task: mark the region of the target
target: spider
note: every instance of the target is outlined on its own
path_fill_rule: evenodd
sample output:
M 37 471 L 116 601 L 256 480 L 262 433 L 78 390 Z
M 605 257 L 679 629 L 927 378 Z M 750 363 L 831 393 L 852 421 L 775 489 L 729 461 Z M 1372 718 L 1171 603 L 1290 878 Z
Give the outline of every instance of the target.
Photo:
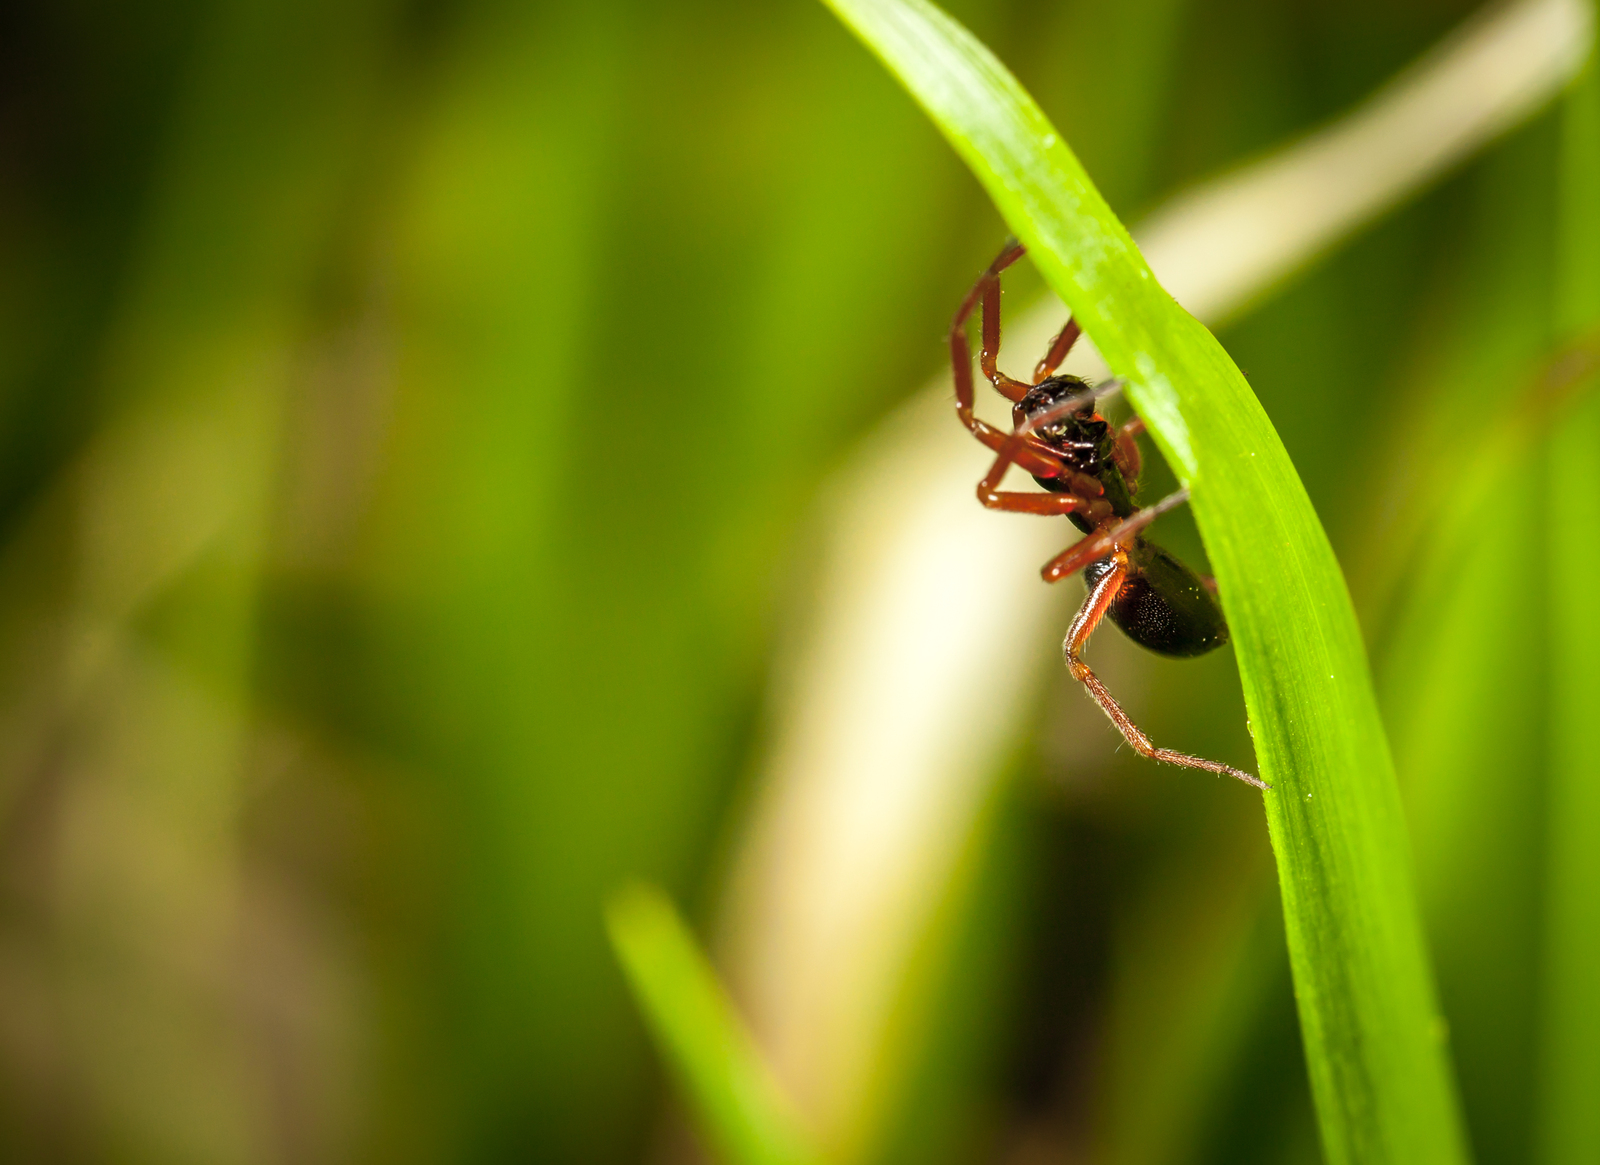
M 1012 238 L 978 280 L 955 313 L 949 337 L 958 418 L 997 457 L 977 488 L 979 502 L 992 509 L 1041 515 L 1066 515 L 1086 536 L 1042 567 L 1044 581 L 1056 582 L 1082 569 L 1090 593 L 1070 625 L 1062 648 L 1070 674 L 1085 687 L 1130 745 L 1143 757 L 1230 776 L 1262 789 L 1271 788 L 1257 777 L 1224 764 L 1157 746 L 1136 726 L 1081 657 L 1090 636 L 1106 617 L 1137 643 L 1160 654 L 1176 657 L 1200 656 L 1228 642 L 1228 631 L 1212 580 L 1199 575 L 1141 533 L 1157 516 L 1189 500 L 1185 488 L 1144 509 L 1135 504 L 1141 460 L 1136 438 L 1145 428 L 1138 417 L 1115 429 L 1096 411 L 1096 400 L 1121 386 L 1112 381 L 1096 389 L 1077 377 L 1055 374 L 1081 333 L 1076 321 L 1067 321 L 1026 383 L 1012 378 L 996 368 L 1000 341 L 1000 273 L 1024 255 L 1025 248 Z M 974 390 L 966 322 L 981 301 L 981 369 L 994 388 L 1012 403 L 1014 429 L 1008 434 L 974 417 Z M 1012 464 L 1029 472 L 1045 492 L 1008 492 L 999 488 Z

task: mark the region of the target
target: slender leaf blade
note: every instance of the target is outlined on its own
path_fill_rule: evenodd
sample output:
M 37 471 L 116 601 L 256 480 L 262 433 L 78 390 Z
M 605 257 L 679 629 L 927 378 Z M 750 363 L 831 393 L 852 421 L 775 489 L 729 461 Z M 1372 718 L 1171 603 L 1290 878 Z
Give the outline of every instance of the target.
M 1600 696 L 1600 613 L 1593 609 L 1593 581 L 1600 559 L 1600 400 L 1590 400 L 1553 435 L 1550 451 L 1550 548 L 1551 752 L 1545 958 L 1538 1131 L 1540 1159 L 1549 1163 L 1592 1160 L 1600 1153 L 1600 992 L 1600 896 L 1600 760 L 1594 752 L 1592 725 L 1596 698 Z
M 961 26 L 924 0 L 827 0 L 831 7 L 904 84 L 971 168 L 1047 279 L 1100 349 L 1192 497 L 1195 515 L 1217 576 L 1233 636 L 1262 775 L 1276 787 L 1265 797 L 1309 1066 L 1327 1158 L 1332 1162 L 1455 1162 L 1467 1156 L 1418 918 L 1398 793 L 1359 631 L 1339 566 L 1284 447 L 1242 375 L 1212 335 L 1161 289 L 1129 235 L 1042 112 L 1012 75 Z
M 1539 1158 L 1549 1164 L 1600 1158 L 1600 992 L 1600 895 L 1600 760 L 1593 746 L 1592 716 L 1600 693 L 1600 614 L 1592 600 L 1593 580 L 1600 571 L 1600 401 L 1590 399 L 1556 428 L 1549 447 L 1548 555 L 1551 749 L 1540 1077 L 1537 1133 Z M 1594 57 L 1568 96 L 1563 121 L 1560 263 L 1556 307 L 1558 328 L 1567 333 L 1600 323 L 1600 69 Z
M 666 896 L 653 886 L 634 884 L 616 893 L 607 906 L 606 917 L 611 940 L 644 1016 L 691 1105 L 700 1128 L 720 1159 L 733 1165 L 808 1165 L 817 1161 L 786 1100 L 704 954 Z

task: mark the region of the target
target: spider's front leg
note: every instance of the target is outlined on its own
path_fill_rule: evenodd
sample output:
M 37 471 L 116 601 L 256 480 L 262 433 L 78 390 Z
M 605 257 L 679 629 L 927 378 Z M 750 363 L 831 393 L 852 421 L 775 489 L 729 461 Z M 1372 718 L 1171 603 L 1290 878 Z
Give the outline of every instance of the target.
M 958 307 L 951 324 L 949 339 L 959 416 L 970 427 L 974 402 L 970 350 L 966 334 L 966 322 L 981 303 L 981 344 L 979 356 L 980 368 L 995 390 L 1014 404 L 1020 403 L 1030 388 L 1054 372 L 1070 352 L 1082 332 L 1075 320 L 1069 319 L 1054 338 L 1046 354 L 1035 367 L 1032 382 L 1020 381 L 999 371 L 997 365 L 1001 334 L 1001 295 L 1000 274 L 1024 255 L 1026 249 L 1013 238 L 982 274 Z
M 1000 274 L 1024 255 L 1026 249 L 1012 238 L 971 288 L 954 315 L 948 337 L 958 417 L 976 438 L 1008 462 L 1017 464 L 1038 477 L 1055 477 L 1063 467 L 1057 452 L 1029 433 L 1005 433 L 974 416 L 975 403 L 970 350 L 965 327 L 973 311 L 982 305 L 980 367 L 995 389 L 1018 407 L 1032 385 L 1007 376 L 996 368 L 1000 342 Z M 1057 334 L 1043 360 L 1035 367 L 1033 384 L 1045 379 L 1064 360 L 1081 333 L 1076 323 L 1070 319 Z M 980 498 L 994 494 L 994 490 L 980 491 Z M 1057 508 L 1039 512 L 1067 512 Z
M 963 300 L 953 318 L 949 334 L 949 343 L 959 418 L 977 435 L 980 427 L 990 428 L 973 417 L 974 397 L 970 349 L 966 334 L 966 324 L 973 310 L 982 302 L 982 346 L 979 359 L 984 372 L 996 389 L 1014 403 L 1021 400 L 1029 386 L 999 375 L 996 365 L 999 343 L 999 307 L 1000 293 L 999 274 L 1025 254 L 1025 249 L 1014 239 L 1008 241 L 1005 247 L 979 278 Z
M 1056 336 L 1047 352 L 1034 369 L 1033 383 L 1038 384 L 1054 373 L 1070 352 L 1074 344 L 1081 334 L 1081 329 L 1075 319 L 1069 319 Z

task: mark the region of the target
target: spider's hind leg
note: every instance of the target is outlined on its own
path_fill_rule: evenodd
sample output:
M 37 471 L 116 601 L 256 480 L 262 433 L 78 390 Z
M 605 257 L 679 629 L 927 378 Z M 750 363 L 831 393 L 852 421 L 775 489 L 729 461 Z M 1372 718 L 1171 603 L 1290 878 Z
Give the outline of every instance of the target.
M 1142 756 L 1154 760 L 1230 776 L 1260 789 L 1270 789 L 1269 785 L 1256 777 L 1227 765 L 1156 746 L 1132 721 L 1081 656 L 1089 638 L 1106 615 L 1129 574 L 1129 561 L 1125 551 L 1117 547 L 1112 554 L 1112 567 L 1094 587 L 1071 624 L 1063 645 L 1063 652 L 1070 674 L 1086 688 L 1131 747 Z

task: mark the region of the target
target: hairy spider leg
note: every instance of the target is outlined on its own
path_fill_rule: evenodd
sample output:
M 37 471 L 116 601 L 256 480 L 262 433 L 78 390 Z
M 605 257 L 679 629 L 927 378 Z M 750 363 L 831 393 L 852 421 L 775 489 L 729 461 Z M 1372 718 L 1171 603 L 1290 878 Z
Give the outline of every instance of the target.
M 1070 493 L 1023 491 L 1001 491 L 996 488 L 999 479 L 1012 464 L 1009 460 L 998 459 L 989 474 L 978 484 L 977 497 L 986 508 L 1005 511 L 1049 516 L 1070 514 L 1076 512 L 1092 513 L 1098 502 L 1100 506 L 1106 505 L 1098 497 L 1085 497 Z
M 1104 488 L 1094 477 L 1062 467 L 1051 476 L 1068 488 L 1065 492 L 1001 491 L 998 487 L 1012 465 L 1019 464 L 1028 468 L 1022 457 L 1029 444 L 1015 430 L 1002 443 L 990 468 L 977 487 L 976 494 L 981 504 L 992 509 L 1041 515 L 1063 515 L 1076 512 L 1085 514 L 1091 523 L 1099 524 L 1112 515 L 1111 505 L 1103 500 Z
M 1138 481 L 1142 467 L 1142 458 L 1136 438 L 1145 432 L 1145 423 L 1142 418 L 1136 416 L 1125 422 L 1117 431 L 1113 458 L 1127 483 L 1133 488 Z
M 981 300 L 984 304 L 983 321 L 984 341 L 983 368 L 996 388 L 1014 402 L 1019 401 L 1030 386 L 993 372 L 999 340 L 999 273 L 1023 255 L 1025 249 L 1013 241 L 996 258 L 963 300 L 953 319 L 949 335 L 949 343 L 959 420 L 987 447 L 998 454 L 1007 444 L 1008 434 L 975 417 L 973 410 L 975 404 L 970 350 L 964 328 L 968 319 Z M 1040 477 L 1055 477 L 1064 469 L 1062 462 L 1044 441 L 1030 437 L 1020 442 L 1007 460 Z M 993 310 L 989 306 L 992 288 Z M 991 320 L 994 333 L 990 337 Z
M 1046 582 L 1054 583 L 1131 544 L 1139 533 L 1159 516 L 1186 502 L 1189 497 L 1189 489 L 1183 488 L 1147 508 L 1142 509 L 1119 523 L 1101 528 L 1086 536 L 1042 567 L 1041 574 Z
M 966 369 L 966 376 L 958 378 L 958 398 L 970 408 L 972 403 L 970 367 L 970 351 L 967 346 L 965 326 L 968 319 L 981 302 L 983 306 L 981 332 L 980 365 L 985 375 L 997 389 L 1014 402 L 1020 400 L 1029 386 L 1000 375 L 996 368 L 999 343 L 999 275 L 1025 254 L 1025 248 L 1014 239 L 1010 239 L 964 297 L 952 320 L 950 335 L 953 360 L 957 338 L 967 358 L 962 367 Z M 963 380 L 967 391 L 963 398 L 960 391 Z
M 1031 385 L 1039 383 L 1055 371 L 1066 358 L 1081 333 L 1081 329 L 1075 320 L 1069 319 L 1055 337 L 1046 354 L 1035 367 L 1032 382 L 1025 383 L 1000 373 L 997 368 L 1000 334 L 1000 295 L 999 274 L 1025 254 L 1025 248 L 1014 239 L 1009 239 L 998 256 L 984 272 L 962 303 L 952 328 L 960 328 L 981 298 L 983 303 L 980 366 L 995 388 L 1014 402 L 1019 401 Z
M 1053 476 L 1071 488 L 1065 493 L 1002 492 L 997 488 L 1012 463 L 1025 465 L 1023 454 L 1038 440 L 1031 435 L 1037 428 L 1094 404 L 1097 399 L 1121 388 L 1121 381 L 1111 381 L 1101 388 L 1081 392 L 1031 416 L 1021 418 L 997 451 L 996 459 L 977 487 L 977 498 L 987 508 L 1042 515 L 1083 514 L 1097 527 L 1112 518 L 1112 508 L 1103 500 L 1104 486 L 1092 476 L 1063 469 Z M 1138 448 L 1130 436 L 1125 444 L 1133 451 L 1128 459 L 1119 430 L 1117 459 L 1120 468 L 1125 465 L 1134 472 L 1124 474 L 1130 484 L 1137 482 Z M 1104 547 L 1089 560 L 1104 555 Z
M 1121 388 L 1120 380 L 1079 395 L 1034 417 L 1021 419 L 1010 434 L 1004 434 L 973 416 L 974 398 L 970 353 L 965 326 L 972 312 L 982 303 L 980 367 L 995 389 L 1018 406 L 1030 386 L 1000 373 L 996 367 L 1000 342 L 1000 274 L 1025 254 L 1025 247 L 1010 239 L 963 299 L 952 321 L 949 338 L 959 417 L 971 432 L 998 455 L 976 490 L 978 499 L 986 508 L 1050 516 L 1086 511 L 1098 522 L 1110 514 L 1094 512 L 1104 487 L 1087 475 L 1073 474 L 1072 492 L 1044 494 L 999 490 L 998 486 L 1012 463 L 1039 477 L 1065 477 L 1064 467 L 1049 446 L 1031 435 L 1037 428 Z M 1035 366 L 1033 383 L 1037 384 L 1055 371 L 1082 333 L 1076 321 L 1069 319 L 1053 340 L 1044 358 Z M 1135 417 L 1117 432 L 1116 459 L 1128 482 L 1136 482 L 1141 460 L 1134 438 L 1143 430 L 1143 422 Z
M 1001 288 L 999 274 L 1026 251 L 1012 240 L 980 281 L 982 305 L 981 324 L 980 368 L 995 389 L 1014 404 L 1020 402 L 1032 385 L 1008 376 L 998 371 L 997 362 L 1000 345 L 1001 323 Z
M 1103 486 L 1093 477 L 1062 468 L 1053 476 L 1071 488 L 1068 492 L 1000 491 L 998 487 L 1013 464 L 1023 464 L 1019 456 L 1024 447 L 1014 432 L 1006 439 L 987 473 L 978 484 L 976 492 L 979 501 L 987 508 L 1041 515 L 1063 515 L 1076 512 L 1087 514 L 1091 522 L 1102 522 L 1111 512 L 1110 505 L 1103 500 Z
M 1081 329 L 1075 319 L 1069 319 L 1064 325 L 1053 341 L 1047 353 L 1034 368 L 1033 383 L 1037 384 L 1053 374 L 1070 352 L 1073 346 L 1081 334 Z
M 1129 574 L 1129 562 L 1126 552 L 1119 547 L 1112 552 L 1113 567 L 1093 589 L 1071 624 L 1063 644 L 1063 652 L 1068 669 L 1073 678 L 1083 684 L 1125 739 L 1142 756 L 1154 760 L 1230 776 L 1261 789 L 1270 789 L 1269 785 L 1256 777 L 1227 765 L 1156 746 L 1132 721 L 1088 665 L 1082 661 L 1081 655 L 1091 635 L 1104 618 Z

